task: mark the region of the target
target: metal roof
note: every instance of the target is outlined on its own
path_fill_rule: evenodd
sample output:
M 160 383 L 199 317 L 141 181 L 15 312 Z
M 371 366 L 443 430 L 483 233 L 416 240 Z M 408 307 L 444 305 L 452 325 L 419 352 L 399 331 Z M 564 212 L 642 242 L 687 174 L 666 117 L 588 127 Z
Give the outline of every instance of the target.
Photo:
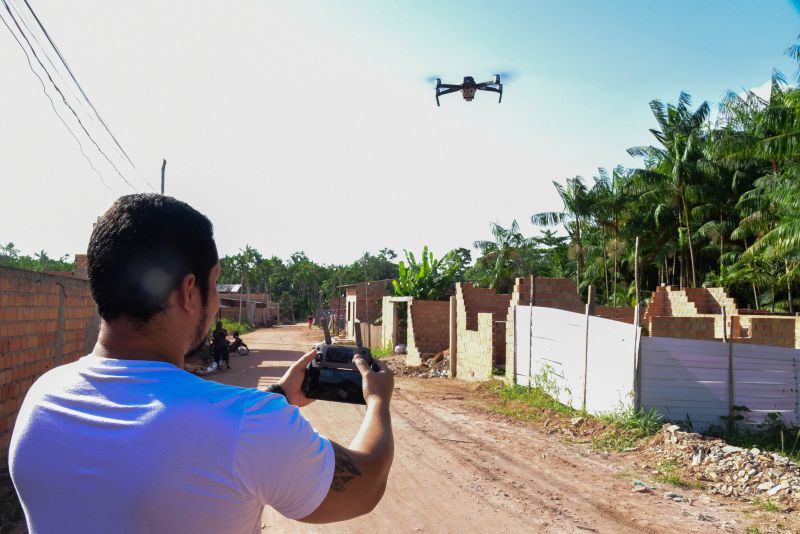
M 232 293 L 239 292 L 243 284 L 216 284 L 216 288 L 218 292 L 227 293 Z

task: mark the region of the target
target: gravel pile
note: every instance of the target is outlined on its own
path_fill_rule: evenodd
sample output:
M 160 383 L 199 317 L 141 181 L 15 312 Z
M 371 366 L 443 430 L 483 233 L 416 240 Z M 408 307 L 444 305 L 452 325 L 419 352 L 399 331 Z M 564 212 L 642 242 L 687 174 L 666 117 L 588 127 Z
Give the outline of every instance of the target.
M 654 444 L 654 451 L 667 458 L 671 458 L 685 467 L 690 475 L 704 482 L 710 492 L 750 500 L 755 498 L 776 500 L 794 504 L 800 501 L 800 467 L 787 458 L 776 453 L 765 452 L 756 448 L 746 449 L 729 445 L 720 439 L 708 438 L 696 433 L 682 432 L 677 425 L 665 424 L 659 437 Z

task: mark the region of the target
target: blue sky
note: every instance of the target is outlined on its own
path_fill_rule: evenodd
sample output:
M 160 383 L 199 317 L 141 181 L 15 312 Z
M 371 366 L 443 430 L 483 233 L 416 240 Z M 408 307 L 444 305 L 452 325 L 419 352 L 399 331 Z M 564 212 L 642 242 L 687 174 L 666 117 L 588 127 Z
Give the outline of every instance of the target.
M 550 181 L 582 174 L 589 182 L 598 166 L 635 165 L 624 149 L 650 142 L 650 99 L 675 100 L 681 90 L 716 104 L 726 91 L 762 86 L 775 66 L 792 76 L 795 66 L 781 53 L 800 33 L 799 11 L 790 1 L 536 2 L 206 2 L 63 2 L 40 0 L 32 3 L 94 103 L 148 181 L 157 185 L 161 157 L 167 157 L 167 191 L 207 213 L 214 223 L 221 253 L 232 253 L 248 243 L 265 253 L 285 257 L 299 249 L 321 263 L 350 262 L 362 253 L 383 248 L 420 250 L 427 243 L 437 255 L 488 237 L 490 220 L 506 226 L 516 218 L 527 236 L 535 232 L 529 215 L 561 207 Z M 93 220 L 118 196 L 132 191 L 87 143 L 85 149 L 111 189 L 102 186 L 53 112 L 10 34 L 0 26 L 0 62 L 6 75 L 0 110 L 0 171 L 7 199 L 0 213 L 0 242 L 14 241 L 25 253 L 43 249 L 55 255 L 84 251 Z M 471 104 L 452 94 L 437 109 L 427 76 L 438 73 L 445 82 L 469 75 L 488 80 L 497 70 L 516 72 L 499 106 L 494 95 L 481 92 Z M 148 189 L 140 175 L 119 161 L 122 171 L 138 189 Z

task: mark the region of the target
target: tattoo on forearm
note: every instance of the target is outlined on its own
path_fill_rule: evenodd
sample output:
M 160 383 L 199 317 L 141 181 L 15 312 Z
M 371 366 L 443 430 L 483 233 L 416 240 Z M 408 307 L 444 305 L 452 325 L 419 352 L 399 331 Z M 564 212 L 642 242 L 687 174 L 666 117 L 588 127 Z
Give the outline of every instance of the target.
M 361 476 L 361 472 L 356 467 L 346 450 L 334 442 L 333 446 L 335 458 L 335 467 L 333 479 L 331 485 L 332 491 L 344 491 L 346 484 L 356 476 Z

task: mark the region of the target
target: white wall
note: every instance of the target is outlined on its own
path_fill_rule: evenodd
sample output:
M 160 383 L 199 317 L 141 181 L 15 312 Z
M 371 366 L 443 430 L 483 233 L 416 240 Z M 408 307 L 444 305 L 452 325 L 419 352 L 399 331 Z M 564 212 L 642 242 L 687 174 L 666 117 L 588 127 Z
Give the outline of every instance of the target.
M 620 322 L 552 308 L 521 306 L 516 306 L 515 340 L 516 384 L 529 385 L 529 361 L 532 362 L 530 376 L 534 377 L 530 382 L 535 384 L 535 377 L 545 371 L 555 380 L 559 401 L 578 409 L 584 408 L 593 413 L 613 411 L 622 404 L 630 404 L 633 399 L 636 328 L 632 325 Z
M 727 423 L 721 417 L 729 414 L 728 350 L 730 349 L 733 363 L 733 406 L 747 406 L 751 411 L 743 414 L 750 423 L 756 424 L 764 422 L 769 412 L 780 412 L 787 424 L 797 424 L 797 386 L 795 358 L 800 354 L 796 349 L 737 343 L 727 344 L 719 342 L 672 338 L 650 337 L 641 339 L 641 363 L 642 367 L 641 406 L 646 409 L 654 408 L 670 420 L 683 421 L 689 418 L 695 430 L 704 430 L 711 426 L 723 426 Z

